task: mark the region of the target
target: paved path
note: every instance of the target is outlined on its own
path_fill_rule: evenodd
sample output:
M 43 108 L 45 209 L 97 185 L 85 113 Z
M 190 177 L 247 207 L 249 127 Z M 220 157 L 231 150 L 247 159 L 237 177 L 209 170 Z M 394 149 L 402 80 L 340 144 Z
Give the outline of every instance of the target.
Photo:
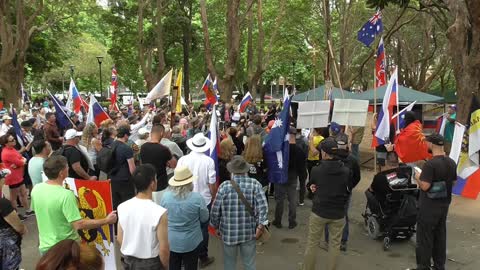
M 348 252 L 342 254 L 339 269 L 380 270 L 400 270 L 415 266 L 415 248 L 410 241 L 393 242 L 390 251 L 385 252 L 382 248 L 382 243 L 369 239 L 363 227 L 363 220 L 361 214 L 365 206 L 365 199 L 364 192 L 373 178 L 373 173 L 365 169 L 362 173 L 362 180 L 354 192 L 350 213 L 352 222 Z M 448 257 L 447 270 L 480 270 L 480 201 L 476 201 L 455 197 L 452 203 L 448 220 Z M 272 238 L 270 242 L 257 248 L 257 269 L 294 270 L 299 269 L 302 262 L 307 233 L 307 222 L 310 212 L 311 202 L 307 201 L 305 206 L 298 208 L 297 215 L 299 226 L 292 230 L 286 228 L 280 229 L 272 228 Z M 35 219 L 29 219 L 27 223 L 29 231 L 22 244 L 23 260 L 22 269 L 33 270 L 39 256 L 37 249 L 38 238 Z M 215 256 L 216 262 L 207 269 L 223 269 L 221 243 L 217 238 L 210 239 L 210 255 Z M 319 249 L 317 269 L 325 269 L 325 251 Z M 273 217 L 274 201 L 270 198 L 270 217 Z M 287 225 L 286 214 L 283 223 Z

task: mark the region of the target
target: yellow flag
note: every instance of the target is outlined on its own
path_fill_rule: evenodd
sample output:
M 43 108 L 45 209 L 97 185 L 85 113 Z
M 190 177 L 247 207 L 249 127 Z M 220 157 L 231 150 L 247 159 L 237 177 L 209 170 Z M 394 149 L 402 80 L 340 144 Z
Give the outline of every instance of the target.
M 180 70 L 177 77 L 176 83 L 175 85 L 178 90 L 177 89 L 176 104 L 176 110 L 175 108 L 176 113 L 182 113 L 181 94 L 182 85 L 183 73 L 181 68 Z

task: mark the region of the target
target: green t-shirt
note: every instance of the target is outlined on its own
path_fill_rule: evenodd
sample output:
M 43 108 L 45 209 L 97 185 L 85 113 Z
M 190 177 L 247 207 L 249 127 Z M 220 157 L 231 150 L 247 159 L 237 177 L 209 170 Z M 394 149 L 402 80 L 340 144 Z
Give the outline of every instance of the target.
M 78 233 L 71 224 L 72 222 L 82 219 L 78 207 L 77 200 L 73 192 L 61 186 L 44 183 L 39 183 L 33 189 L 31 195 L 31 208 L 35 211 L 36 215 L 40 244 L 39 248 L 42 253 L 47 252 L 52 246 L 65 239 L 80 240 Z
M 455 127 L 455 123 L 453 123 L 447 120 L 447 119 L 444 121 L 447 121 L 445 125 L 444 136 L 445 141 L 450 142 L 454 141 L 453 140 L 454 131 Z M 447 118 L 456 119 L 456 113 L 455 113 L 448 117 L 447 115 Z

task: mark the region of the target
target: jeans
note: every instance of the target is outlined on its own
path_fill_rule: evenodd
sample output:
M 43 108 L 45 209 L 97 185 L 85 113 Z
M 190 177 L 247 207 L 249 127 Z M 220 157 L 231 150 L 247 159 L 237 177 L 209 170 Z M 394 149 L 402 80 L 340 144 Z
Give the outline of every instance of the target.
M 326 226 L 330 226 L 330 230 L 331 238 L 329 243 L 328 252 L 328 267 L 321 269 L 335 270 L 337 267 L 337 260 L 339 255 L 340 249 L 340 243 L 342 231 L 344 224 L 343 219 L 334 220 L 330 219 L 326 219 L 319 216 L 314 213 L 311 213 L 309 221 L 309 230 L 305 254 L 304 261 L 303 270 L 315 270 L 316 258 L 316 254 L 319 248 Z
M 208 229 L 210 218 L 204 223 L 201 223 L 201 229 L 203 237 L 203 241 L 200 244 L 198 248 L 198 256 L 200 259 L 201 260 L 205 260 L 208 256 L 208 250 L 209 234 Z M 207 205 L 207 207 L 210 214 L 212 203 L 212 202 Z
M 242 261 L 244 270 L 255 270 L 256 268 L 255 264 L 256 250 L 256 240 L 251 240 L 246 242 L 235 245 L 228 245 L 224 244 L 224 269 L 229 270 L 236 270 L 236 262 L 238 248 L 240 250 L 240 254 Z
M 357 160 L 358 162 L 359 160 L 359 144 L 351 144 L 351 152 L 354 158 L 355 157 Z
M 417 219 L 417 226 L 416 241 L 417 243 L 416 252 L 417 270 L 425 270 L 430 269 L 431 259 L 433 259 L 433 270 L 445 270 L 446 254 L 446 221 L 448 213 L 448 208 L 439 208 L 437 209 L 429 209 L 419 212 Z
M 284 209 L 284 203 L 286 197 L 288 200 L 288 206 L 289 210 L 288 219 L 290 224 L 296 223 L 296 217 L 297 197 L 296 184 L 292 184 L 286 183 L 288 184 L 275 184 L 275 199 L 276 203 L 275 210 L 275 220 L 277 223 L 281 223 Z
M 156 269 L 161 270 L 165 269 L 162 264 L 159 257 L 158 256 L 154 258 L 146 259 L 141 259 L 129 256 L 125 256 L 124 258 L 123 256 L 121 263 L 125 270 L 145 270 Z
M 345 243 L 348 241 L 349 235 L 349 221 L 348 212 L 351 205 L 351 193 L 345 207 L 345 223 L 342 234 L 341 243 Z M 329 240 L 329 229 L 328 224 L 325 228 L 325 239 L 327 243 Z
M 184 253 L 178 253 L 171 251 L 170 250 L 169 270 L 181 270 L 182 268 L 182 261 L 184 265 L 184 270 L 197 270 L 198 268 L 198 247 L 192 251 Z

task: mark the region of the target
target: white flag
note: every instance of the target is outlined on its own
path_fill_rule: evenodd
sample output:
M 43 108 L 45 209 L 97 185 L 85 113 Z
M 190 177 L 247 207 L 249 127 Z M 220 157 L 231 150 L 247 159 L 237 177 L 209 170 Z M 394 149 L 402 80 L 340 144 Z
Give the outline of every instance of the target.
M 172 80 L 173 69 L 171 69 L 153 88 L 148 94 L 146 98 L 145 99 L 146 103 L 150 103 L 152 101 L 169 95 L 170 93 L 171 84 Z

